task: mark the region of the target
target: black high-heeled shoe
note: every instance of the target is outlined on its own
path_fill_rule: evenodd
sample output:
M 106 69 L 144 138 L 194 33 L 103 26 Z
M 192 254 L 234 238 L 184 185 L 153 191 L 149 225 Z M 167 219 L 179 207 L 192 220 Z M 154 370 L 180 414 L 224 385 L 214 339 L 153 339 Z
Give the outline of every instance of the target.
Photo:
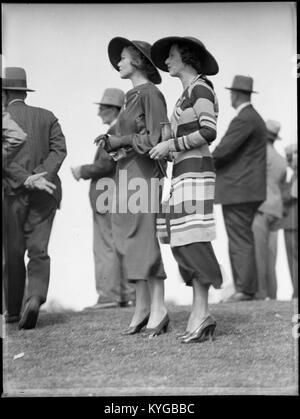
M 217 324 L 215 320 L 212 316 L 207 316 L 197 329 L 196 327 L 194 332 L 189 333 L 185 338 L 182 338 L 181 343 L 199 343 L 208 340 L 212 341 L 213 339 L 214 332 Z
M 145 331 L 149 334 L 149 338 L 152 338 L 157 336 L 163 333 L 166 333 L 169 323 L 169 318 L 168 313 L 167 313 L 159 324 L 154 328 L 146 328 Z
M 129 328 L 122 332 L 122 335 L 132 335 L 140 332 L 143 327 L 147 325 L 150 315 L 149 313 L 141 322 L 134 326 L 129 327 Z

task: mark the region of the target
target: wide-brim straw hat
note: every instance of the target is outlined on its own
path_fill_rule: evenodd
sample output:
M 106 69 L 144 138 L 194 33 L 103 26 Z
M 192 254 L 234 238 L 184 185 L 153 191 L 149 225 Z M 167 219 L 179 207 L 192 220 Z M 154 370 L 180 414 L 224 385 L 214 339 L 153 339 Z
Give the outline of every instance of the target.
M 27 88 L 27 82 L 26 73 L 24 69 L 20 67 L 6 67 L 5 69 L 4 67 L 4 72 L 2 80 L 2 90 L 26 91 L 34 92 L 35 90 Z
M 114 68 L 119 71 L 118 63 L 119 63 L 121 58 L 121 54 L 124 48 L 131 46 L 135 47 L 149 62 L 153 67 L 154 71 L 153 75 L 148 79 L 155 84 L 161 84 L 161 77 L 156 67 L 151 58 L 150 52 L 151 50 L 151 44 L 144 41 L 134 40 L 131 41 L 125 38 L 121 37 L 115 37 L 109 42 L 108 49 L 108 53 L 110 61 Z
M 224 87 L 227 89 L 232 90 L 245 92 L 252 93 L 258 93 L 258 92 L 253 90 L 253 78 L 248 76 L 238 75 L 236 75 L 233 80 L 232 86 L 230 87 Z
M 192 47 L 196 50 L 199 55 L 199 59 L 202 65 L 201 73 L 205 75 L 214 75 L 218 73 L 219 69 L 218 63 L 212 54 L 207 50 L 205 46 L 201 41 L 196 38 L 187 36 L 183 37 L 171 36 L 160 39 L 154 43 L 151 49 L 151 57 L 154 63 L 159 69 L 163 71 L 168 72 L 168 68 L 165 62 L 168 57 L 171 46 L 178 43 L 184 43 Z

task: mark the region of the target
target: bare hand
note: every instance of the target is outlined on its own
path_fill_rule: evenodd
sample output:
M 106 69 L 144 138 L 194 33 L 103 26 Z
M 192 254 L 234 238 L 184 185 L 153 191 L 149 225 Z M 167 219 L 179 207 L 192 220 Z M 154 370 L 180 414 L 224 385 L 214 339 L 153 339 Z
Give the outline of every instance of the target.
M 81 177 L 81 166 L 76 166 L 78 167 L 71 167 L 71 171 L 74 177 L 77 181 L 79 181 Z
M 165 157 L 169 154 L 169 146 L 168 141 L 166 141 L 158 144 L 150 150 L 149 155 L 151 159 L 155 159 L 156 160 L 161 159 Z
M 42 177 L 43 177 L 47 174 L 46 170 L 45 172 L 37 173 L 29 176 L 24 183 L 24 186 L 29 189 L 34 189 L 34 182 Z

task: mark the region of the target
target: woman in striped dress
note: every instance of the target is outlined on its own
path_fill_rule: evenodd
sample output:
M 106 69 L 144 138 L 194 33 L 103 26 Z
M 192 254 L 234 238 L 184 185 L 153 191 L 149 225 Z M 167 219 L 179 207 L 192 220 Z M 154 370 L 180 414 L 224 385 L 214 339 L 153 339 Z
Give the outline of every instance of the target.
M 218 113 L 218 102 L 211 82 L 207 80 L 206 75 L 212 75 L 218 73 L 218 63 L 199 40 L 189 37 L 169 37 L 161 39 L 153 44 L 151 51 L 152 60 L 158 68 L 181 80 L 184 90 L 176 104 L 171 120 L 172 130 L 174 137 L 153 147 L 149 156 L 154 159 L 160 159 L 169 155 L 173 155 L 173 166 L 171 196 L 167 206 L 162 216 L 158 218 L 157 229 L 161 242 L 170 243 L 173 254 L 179 266 L 180 272 L 186 284 L 193 287 L 193 306 L 187 325 L 185 333 L 181 336 L 182 343 L 200 342 L 212 337 L 216 326 L 216 320 L 208 313 L 208 292 L 210 284 L 219 289 L 222 283 L 221 271 L 210 241 L 215 238 L 215 224 L 213 208 L 215 184 L 215 173 L 213 161 L 209 145 L 216 137 L 216 125 Z

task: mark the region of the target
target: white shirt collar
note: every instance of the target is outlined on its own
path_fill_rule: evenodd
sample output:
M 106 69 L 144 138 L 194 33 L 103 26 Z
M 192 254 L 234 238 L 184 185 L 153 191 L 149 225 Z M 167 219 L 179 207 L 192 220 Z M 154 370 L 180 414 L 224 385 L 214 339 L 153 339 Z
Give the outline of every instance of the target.
M 110 124 L 110 128 L 116 124 L 117 118 L 113 120 Z
M 8 104 L 8 106 L 15 102 L 23 102 L 24 104 L 24 100 L 22 99 L 13 99 L 15 100 L 11 100 Z
M 251 102 L 249 101 L 247 102 L 245 102 L 240 105 L 236 108 L 236 112 L 238 115 L 241 111 L 241 110 L 245 108 L 246 106 L 251 105 Z

